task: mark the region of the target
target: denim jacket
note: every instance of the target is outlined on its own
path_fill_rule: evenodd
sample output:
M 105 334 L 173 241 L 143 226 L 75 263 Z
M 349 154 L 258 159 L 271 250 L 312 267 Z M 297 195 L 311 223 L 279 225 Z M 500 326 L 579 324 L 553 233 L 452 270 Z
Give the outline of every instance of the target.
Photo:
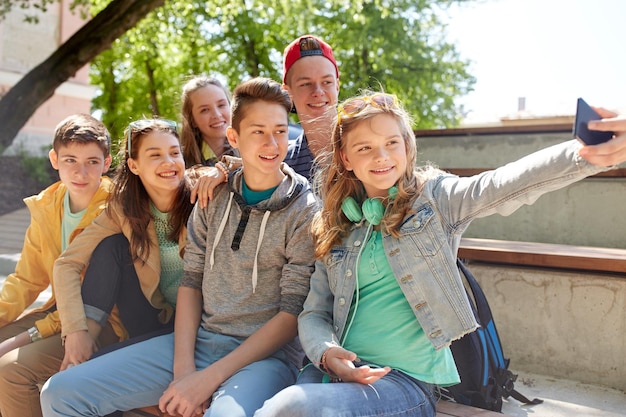
M 608 169 L 591 165 L 578 155 L 579 142 L 572 140 L 537 152 L 492 171 L 488 171 L 472 177 L 459 177 L 442 172 L 428 180 L 401 227 L 401 236 L 397 239 L 388 234 L 383 234 L 383 247 L 395 277 L 422 328 L 435 348 L 440 349 L 478 327 L 471 309 L 456 264 L 456 256 L 462 234 L 473 219 L 495 214 L 508 215 L 524 204 L 531 204 L 545 193 L 564 187 L 585 177 Z M 341 245 L 335 246 L 327 256 L 317 261 L 315 271 L 311 279 L 311 288 L 299 320 L 299 335 L 306 354 L 317 365 L 323 353 L 329 346 L 340 345 L 356 286 L 355 274 L 357 261 L 361 247 L 368 240 L 369 225 L 363 221 L 355 225 Z

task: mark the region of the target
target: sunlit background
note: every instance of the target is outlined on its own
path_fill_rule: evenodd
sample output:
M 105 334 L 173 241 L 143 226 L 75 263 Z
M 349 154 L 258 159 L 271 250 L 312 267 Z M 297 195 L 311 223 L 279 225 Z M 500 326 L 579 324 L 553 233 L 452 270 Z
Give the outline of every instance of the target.
M 477 79 L 474 92 L 457 101 L 467 113 L 465 123 L 470 124 L 495 121 L 518 112 L 520 97 L 524 97 L 522 106 L 527 114 L 539 116 L 568 115 L 575 113 L 576 97 L 583 97 L 588 103 L 615 109 L 626 109 L 626 1 L 620 0 L 481 0 L 452 8 L 448 12 L 448 28 L 449 40 L 457 45 L 463 57 L 472 60 L 470 71 Z

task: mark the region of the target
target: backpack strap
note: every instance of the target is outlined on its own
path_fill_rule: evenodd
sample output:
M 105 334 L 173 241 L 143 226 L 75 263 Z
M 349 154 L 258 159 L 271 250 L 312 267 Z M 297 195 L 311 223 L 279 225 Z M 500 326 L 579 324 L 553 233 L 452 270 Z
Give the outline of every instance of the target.
M 457 265 L 465 277 L 472 294 L 476 308 L 480 326 L 486 326 L 492 319 L 492 314 L 486 297 L 482 289 L 469 269 L 464 264 L 461 260 L 457 258 Z
M 532 400 L 529 399 L 525 396 L 516 390 L 511 387 L 511 389 L 509 390 L 505 390 L 503 397 L 506 398 L 510 396 L 518 401 L 523 403 L 526 405 L 534 405 L 543 403 L 543 400 L 541 399 L 536 398 Z
M 513 388 L 518 375 L 513 374 L 508 368 L 508 359 L 504 358 L 501 348 L 499 345 L 499 339 L 491 311 L 485 294 L 473 275 L 460 259 L 457 258 L 457 266 L 463 274 L 470 288 L 476 307 L 475 313 L 479 321 L 480 325 L 484 327 L 486 331 L 491 333 L 493 342 L 498 342 L 498 346 L 493 347 L 496 357 L 489 355 L 489 359 L 498 363 L 491 363 L 498 371 L 498 381 L 502 389 L 502 396 L 505 398 L 511 397 L 527 405 L 534 405 L 543 403 L 543 400 L 535 398 L 531 400 Z

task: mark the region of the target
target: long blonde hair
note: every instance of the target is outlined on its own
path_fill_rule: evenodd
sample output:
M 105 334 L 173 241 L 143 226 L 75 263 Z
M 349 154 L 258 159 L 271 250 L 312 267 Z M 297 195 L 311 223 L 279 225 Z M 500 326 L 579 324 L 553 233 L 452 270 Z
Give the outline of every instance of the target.
M 199 89 L 212 85 L 222 89 L 230 106 L 231 95 L 229 90 L 216 78 L 200 75 L 192 78 L 183 86 L 181 96 L 181 112 L 182 126 L 180 134 L 180 140 L 182 147 L 186 167 L 188 168 L 198 164 L 202 164 L 203 160 L 201 152 L 203 141 L 202 134 L 193 119 L 191 95 Z M 224 140 L 227 143 L 226 137 Z
M 346 143 L 345 137 L 361 124 L 380 114 L 389 114 L 398 122 L 407 152 L 407 167 L 397 183 L 398 194 L 392 199 L 386 199 L 387 207 L 381 223 L 381 230 L 396 237 L 400 235 L 400 226 L 406 216 L 410 213 L 412 205 L 420 193 L 425 182 L 439 171 L 431 166 L 416 168 L 417 151 L 416 140 L 412 127 L 411 117 L 394 98 L 394 104 L 389 106 L 378 106 L 367 103 L 360 111 L 348 116 L 342 114 L 340 122 L 334 125 L 332 137 L 332 151 L 320 156 L 314 182 L 316 192 L 323 202 L 323 206 L 313 220 L 312 231 L 315 242 L 315 256 L 321 258 L 328 254 L 333 246 L 337 245 L 348 233 L 353 224 L 343 212 L 341 206 L 344 199 L 350 196 L 360 205 L 367 197 L 364 187 L 353 171 L 348 171 L 343 164 L 339 150 L 345 150 Z M 367 102 L 372 94 L 364 94 L 346 100 L 338 107 L 340 108 L 354 100 L 362 99 Z

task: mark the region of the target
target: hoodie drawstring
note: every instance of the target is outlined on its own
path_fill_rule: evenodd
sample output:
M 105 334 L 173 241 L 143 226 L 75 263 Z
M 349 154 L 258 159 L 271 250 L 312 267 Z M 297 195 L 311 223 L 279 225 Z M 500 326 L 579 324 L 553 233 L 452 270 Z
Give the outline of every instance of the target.
M 214 263 L 214 256 L 215 250 L 223 232 L 228 219 L 232 201 L 234 196 L 234 192 L 230 192 L 230 197 L 223 217 L 215 236 L 211 253 L 210 258 L 210 267 L 212 270 Z
M 265 212 L 261 224 L 260 229 L 255 256 L 253 269 L 252 278 L 253 294 L 255 291 L 257 284 L 258 271 L 257 262 L 258 256 L 266 228 L 267 222 L 271 213 L 269 210 Z

